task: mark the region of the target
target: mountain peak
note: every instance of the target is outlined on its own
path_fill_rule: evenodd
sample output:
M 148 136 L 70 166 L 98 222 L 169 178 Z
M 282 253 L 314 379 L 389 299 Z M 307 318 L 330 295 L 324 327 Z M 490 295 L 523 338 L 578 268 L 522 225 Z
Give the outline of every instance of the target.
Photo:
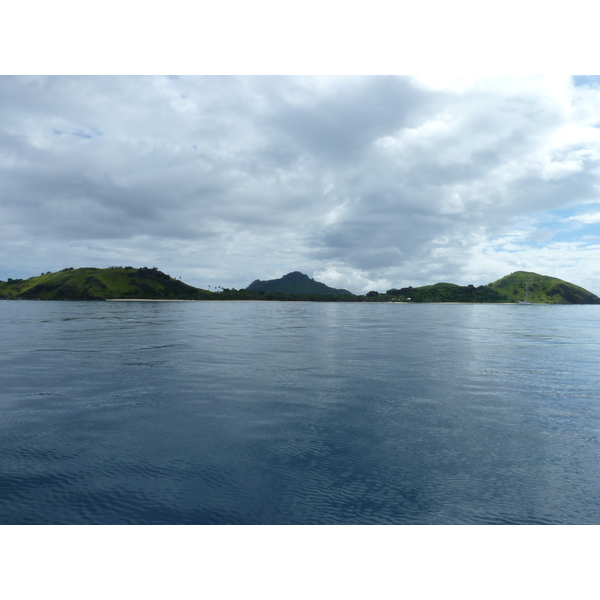
M 253 281 L 246 289 L 252 291 L 261 291 L 273 293 L 303 294 L 342 295 L 353 295 L 348 290 L 332 288 L 323 283 L 315 281 L 307 275 L 296 270 L 285 275 L 278 279 L 262 281 L 258 280 Z

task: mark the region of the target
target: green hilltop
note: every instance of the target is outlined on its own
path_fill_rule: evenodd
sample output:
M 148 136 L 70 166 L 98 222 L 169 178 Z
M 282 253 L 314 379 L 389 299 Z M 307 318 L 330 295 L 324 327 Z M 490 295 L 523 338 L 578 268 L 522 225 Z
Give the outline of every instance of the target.
M 496 291 L 505 299 L 512 302 L 524 300 L 526 288 L 528 295 L 528 300 L 535 303 L 558 304 L 592 304 L 600 303 L 600 299 L 590 292 L 576 285 L 554 277 L 541 275 L 531 272 L 517 271 L 490 284 L 491 288 Z
M 0 282 L 0 298 L 11 299 L 68 300 L 144 299 L 183 299 L 194 300 L 211 299 L 214 293 L 190 286 L 163 273 L 155 268 L 112 267 L 108 268 L 69 268 L 53 273 L 48 272 L 25 280 L 19 279 L 10 279 L 6 282 Z

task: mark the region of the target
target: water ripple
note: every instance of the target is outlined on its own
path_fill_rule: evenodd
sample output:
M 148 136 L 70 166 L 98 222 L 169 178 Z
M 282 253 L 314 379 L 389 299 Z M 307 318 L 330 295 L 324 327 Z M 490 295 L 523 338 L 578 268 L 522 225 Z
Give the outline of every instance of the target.
M 83 523 L 496 524 L 600 523 L 600 318 L 597 307 L 553 307 L 524 315 L 513 307 L 417 305 L 413 306 L 287 303 L 14 303 L 2 304 L 3 347 L 0 351 L 0 523 Z

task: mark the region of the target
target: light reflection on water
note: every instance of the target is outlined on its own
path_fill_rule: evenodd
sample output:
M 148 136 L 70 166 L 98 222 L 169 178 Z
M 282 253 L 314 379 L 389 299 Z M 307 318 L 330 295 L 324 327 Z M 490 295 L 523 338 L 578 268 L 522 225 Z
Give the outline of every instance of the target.
M 0 353 L 0 523 L 600 523 L 600 375 L 600 310 L 595 306 L 430 305 L 224 302 L 186 303 L 4 302 L 0 303 L 3 343 Z

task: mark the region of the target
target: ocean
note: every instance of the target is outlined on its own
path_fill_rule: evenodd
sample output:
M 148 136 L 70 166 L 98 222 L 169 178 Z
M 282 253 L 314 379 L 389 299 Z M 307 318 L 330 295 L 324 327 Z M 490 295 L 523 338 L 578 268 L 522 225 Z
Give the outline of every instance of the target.
M 552 306 L 270 302 L 78 302 L 0 301 L 0 524 L 600 524 L 600 306 Z

